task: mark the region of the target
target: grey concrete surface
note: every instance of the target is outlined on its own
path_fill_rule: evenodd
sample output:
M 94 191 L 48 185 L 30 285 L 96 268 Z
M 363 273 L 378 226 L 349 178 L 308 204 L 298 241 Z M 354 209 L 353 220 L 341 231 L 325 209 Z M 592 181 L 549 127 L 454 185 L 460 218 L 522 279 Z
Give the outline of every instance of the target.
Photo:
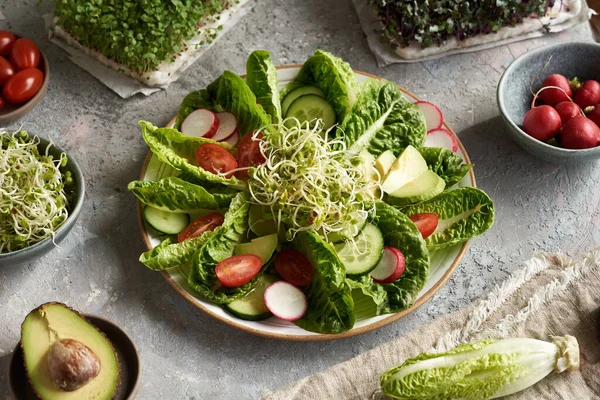
M 124 101 L 69 60 L 64 52 L 47 41 L 41 16 L 52 7 L 47 1 L 38 6 L 38 0 L 1 0 L 0 10 L 6 19 L 0 21 L 0 27 L 34 38 L 51 61 L 52 76 L 48 93 L 35 110 L 19 122 L 33 122 L 76 157 L 87 177 L 88 189 L 83 212 L 72 234 L 56 249 L 38 261 L 19 269 L 0 265 L 0 399 L 8 398 L 7 369 L 11 351 L 19 339 L 20 324 L 29 310 L 46 301 L 62 301 L 86 313 L 100 314 L 122 325 L 137 340 L 143 363 L 143 380 L 139 399 L 252 399 L 363 352 L 475 300 L 504 279 L 536 250 L 578 253 L 600 244 L 600 162 L 578 166 L 561 166 L 541 162 L 523 151 L 506 136 L 496 106 L 495 89 L 501 74 L 514 58 L 526 50 L 549 42 L 593 39 L 586 24 L 558 35 L 430 62 L 377 68 L 349 0 L 261 0 L 250 13 L 167 90 L 148 97 L 138 96 Z M 188 91 L 206 86 L 226 68 L 242 74 L 247 56 L 254 49 L 268 49 L 277 64 L 301 63 L 318 48 L 329 50 L 350 62 L 353 67 L 391 80 L 442 107 L 447 121 L 458 133 L 474 163 L 478 185 L 496 201 L 497 220 L 491 231 L 473 241 L 465 258 L 448 284 L 424 306 L 410 316 L 377 331 L 347 340 L 319 343 L 295 343 L 267 340 L 246 334 L 214 321 L 188 304 L 171 289 L 159 274 L 148 270 L 136 260 L 144 248 L 138 228 L 135 198 L 126 191 L 126 183 L 137 178 L 147 151 L 136 122 L 145 118 L 158 125 L 167 123 Z

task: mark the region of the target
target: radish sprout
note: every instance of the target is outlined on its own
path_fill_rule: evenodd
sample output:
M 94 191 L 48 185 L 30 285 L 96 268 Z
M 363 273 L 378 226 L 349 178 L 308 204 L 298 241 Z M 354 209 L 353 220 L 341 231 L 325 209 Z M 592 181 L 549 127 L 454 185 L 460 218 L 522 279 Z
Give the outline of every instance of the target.
M 279 227 L 283 226 L 287 227 L 286 238 L 291 241 L 298 232 L 308 230 L 317 231 L 326 238 L 330 234 L 343 231 L 347 227 L 365 220 L 371 211 L 365 207 L 365 202 L 381 198 L 380 182 L 367 179 L 361 157 L 347 151 L 343 140 L 330 139 L 329 132 L 322 132 L 322 123 L 301 122 L 295 118 L 288 118 L 281 123 L 269 125 L 254 133 L 255 137 L 260 133 L 264 135 L 259 147 L 266 161 L 261 165 L 251 169 L 248 185 L 252 202 L 269 208 Z M 372 166 L 368 166 L 377 174 L 376 169 Z
M 48 154 L 51 143 L 46 149 L 44 154 L 39 154 L 38 147 L 40 141 L 37 136 L 30 139 L 25 131 L 19 131 L 11 133 L 3 129 L 0 132 L 0 253 L 15 251 L 29 246 L 55 234 L 56 231 L 68 217 L 68 200 L 64 190 L 64 185 L 73 182 L 69 171 L 63 176 L 58 167 L 67 165 L 67 156 L 63 152 L 59 159 L 55 160 Z

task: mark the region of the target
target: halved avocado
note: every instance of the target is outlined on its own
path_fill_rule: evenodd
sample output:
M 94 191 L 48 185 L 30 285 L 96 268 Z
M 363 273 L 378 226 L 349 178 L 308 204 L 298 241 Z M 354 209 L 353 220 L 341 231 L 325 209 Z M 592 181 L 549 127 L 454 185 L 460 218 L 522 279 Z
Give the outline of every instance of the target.
M 111 344 L 104 334 L 82 316 L 65 305 L 58 303 L 46 303 L 35 309 L 29 313 L 22 324 L 21 331 L 21 346 L 23 350 L 25 367 L 31 384 L 39 398 L 46 400 L 110 400 L 116 392 L 119 382 L 120 367 L 117 356 Z M 100 363 L 100 370 L 97 375 L 75 390 L 68 391 L 57 387 L 51 377 L 53 373 L 56 377 L 56 370 L 51 372 L 49 366 L 49 359 L 50 349 L 59 341 L 63 343 L 79 342 L 92 351 Z

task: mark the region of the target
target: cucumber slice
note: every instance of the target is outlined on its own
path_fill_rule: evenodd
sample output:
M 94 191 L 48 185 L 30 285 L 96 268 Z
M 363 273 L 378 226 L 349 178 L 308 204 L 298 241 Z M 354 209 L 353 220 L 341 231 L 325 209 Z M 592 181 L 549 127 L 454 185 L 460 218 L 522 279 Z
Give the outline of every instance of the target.
M 309 86 L 303 86 L 293 90 L 287 94 L 283 100 L 281 105 L 282 109 L 282 115 L 286 115 L 287 111 L 292 103 L 298 98 L 304 95 L 313 94 L 323 98 L 325 98 L 324 92 L 319 88 L 315 86 Z
M 365 216 L 364 218 L 358 221 L 354 224 L 348 226 L 344 229 L 338 232 L 329 233 L 327 237 L 328 242 L 336 244 L 337 243 L 341 243 L 349 239 L 356 237 L 364 228 L 367 223 L 367 217 Z
M 317 95 L 312 94 L 308 94 L 299 97 L 291 103 L 284 117 L 296 117 L 300 122 L 311 121 L 317 119 L 321 119 L 324 125 L 322 130 L 326 130 L 332 127 L 336 122 L 336 117 L 335 112 L 330 104 L 323 98 Z
M 238 317 L 245 320 L 257 321 L 266 319 L 272 315 L 264 301 L 264 293 L 269 286 L 279 279 L 273 275 L 263 274 L 258 279 L 255 287 L 249 294 L 242 298 L 225 305 L 226 310 Z
M 143 210 L 143 214 L 144 218 L 149 225 L 156 230 L 163 233 L 173 235 L 178 234 L 186 227 L 187 227 L 190 221 L 188 214 L 170 212 L 157 209 L 146 205 Z
M 373 270 L 378 264 L 382 256 L 384 247 L 384 242 L 382 233 L 375 225 L 367 223 L 361 232 L 354 240 L 355 244 L 350 241 L 335 245 L 334 246 L 338 256 L 346 268 L 346 274 L 352 276 L 364 275 Z

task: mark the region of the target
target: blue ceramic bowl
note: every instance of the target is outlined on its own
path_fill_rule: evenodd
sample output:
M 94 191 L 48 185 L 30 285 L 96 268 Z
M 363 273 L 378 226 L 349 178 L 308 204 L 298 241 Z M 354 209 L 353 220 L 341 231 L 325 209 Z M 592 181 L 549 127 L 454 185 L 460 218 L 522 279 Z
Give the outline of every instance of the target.
M 546 46 L 530 51 L 517 58 L 505 71 L 499 83 L 497 90 L 497 99 L 501 115 L 506 125 L 506 131 L 521 147 L 533 155 L 548 162 L 567 164 L 592 161 L 600 159 L 600 146 L 591 149 L 577 150 L 564 149 L 550 145 L 533 138 L 525 133 L 521 128 L 525 114 L 530 108 L 533 97 L 529 90 L 533 77 L 540 72 L 551 56 L 553 56 L 547 68 L 536 81 L 533 87 L 534 92 L 540 89 L 543 78 L 554 73 L 559 73 L 570 79 L 577 76 L 582 82 L 591 79 L 600 80 L 600 44 L 589 42 L 566 42 Z
M 63 169 L 65 172 L 70 171 L 75 183 L 70 189 L 72 192 L 72 203 L 69 208 L 69 214 L 65 222 L 56 230 L 54 241 L 50 237 L 23 249 L 7 253 L 0 253 L 0 267 L 4 267 L 22 265 L 36 260 L 56 247 L 69 233 L 75 224 L 80 214 L 84 198 L 85 190 L 84 178 L 81 170 L 75 160 L 67 153 L 68 161 L 67 165 Z M 55 159 L 59 157 L 62 152 L 66 152 L 55 145 L 51 145 L 49 152 Z M 38 149 L 40 153 L 44 153 L 50 141 L 41 137 Z

